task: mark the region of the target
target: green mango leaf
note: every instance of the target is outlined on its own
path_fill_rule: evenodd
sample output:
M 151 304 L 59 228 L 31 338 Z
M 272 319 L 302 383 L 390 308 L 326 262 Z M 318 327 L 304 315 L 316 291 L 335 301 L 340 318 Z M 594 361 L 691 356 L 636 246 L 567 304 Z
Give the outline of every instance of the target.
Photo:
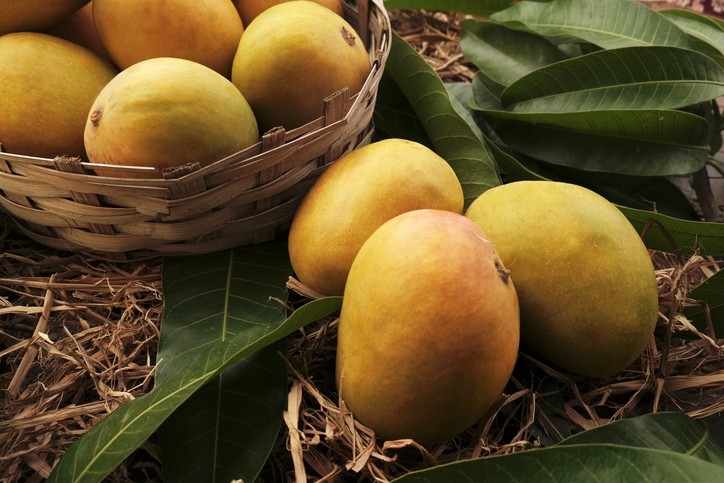
M 221 374 L 224 369 L 259 350 L 270 345 L 306 325 L 339 310 L 342 297 L 326 297 L 306 303 L 291 314 L 285 321 L 278 325 L 269 325 L 262 321 L 224 342 L 207 347 L 192 362 L 169 376 L 163 384 L 156 385 L 153 390 L 141 397 L 120 406 L 93 427 L 75 442 L 54 469 L 47 481 L 53 483 L 99 482 L 136 449 L 185 401 L 208 382 Z
M 562 138 L 568 132 L 590 133 L 595 135 L 633 139 L 644 142 L 654 142 L 664 145 L 687 145 L 692 148 L 708 151 L 709 125 L 703 118 L 683 111 L 662 109 L 642 109 L 634 111 L 624 110 L 584 110 L 561 112 L 513 112 L 488 109 L 483 110 L 486 117 L 490 118 L 529 123 L 537 127 L 542 126 L 559 129 Z M 704 166 L 697 163 L 697 167 Z
M 422 124 L 436 152 L 448 161 L 456 173 L 464 191 L 466 206 L 480 194 L 489 188 L 500 184 L 496 166 L 482 143 L 468 125 L 455 110 L 442 80 L 422 56 L 403 39 L 393 32 L 391 50 L 384 70 L 399 87 Z M 395 135 L 394 131 L 390 133 L 390 125 L 386 124 L 383 128 L 388 135 Z
M 677 109 L 712 100 L 724 94 L 724 70 L 708 56 L 695 51 L 679 48 L 678 47 L 632 47 L 599 51 L 543 67 L 523 76 L 508 86 L 502 93 L 502 103 L 507 109 L 521 113 L 551 113 L 585 111 Z
M 230 481 L 234 479 L 253 480 L 264 465 L 281 426 L 287 391 L 286 365 L 278 354 L 279 346 L 275 344 L 255 353 L 230 367 L 207 383 L 175 411 L 160 428 L 159 433 L 164 477 L 169 481 Z M 163 384 L 172 375 L 193 362 L 196 357 L 208 347 L 221 344 L 256 324 L 278 325 L 285 320 L 285 309 L 278 303 L 269 303 L 270 297 L 286 300 L 285 284 L 291 270 L 285 243 L 265 243 L 199 256 L 165 258 L 163 266 L 165 308 L 161 326 L 155 384 Z
M 270 297 L 286 300 L 285 284 L 292 271 L 286 243 L 270 242 L 264 244 L 247 246 L 204 255 L 165 258 L 163 265 L 164 312 L 161 324 L 155 379 L 156 384 L 163 384 L 168 377 L 181 370 L 207 348 L 217 345 L 258 324 L 277 325 L 286 318 L 284 306 L 277 302 L 269 302 Z
M 491 139 L 495 134 L 487 125 L 484 119 L 481 119 L 481 113 L 471 107 L 475 102 L 474 97 L 478 95 L 473 79 L 473 83 L 462 82 L 446 83 L 446 87 L 453 101 L 453 105 L 460 115 L 470 126 L 473 131 L 484 144 L 499 167 L 506 182 L 524 179 L 547 179 L 542 175 L 528 168 L 508 150 L 503 149 L 500 141 Z
M 476 118 L 479 114 L 468 107 L 473 97 L 473 90 L 471 84 L 467 82 L 449 82 L 444 84 L 450 98 L 452 106 L 458 114 L 468 125 L 473 133 L 482 141 L 483 139 L 483 134 Z
M 488 21 L 462 20 L 461 25 L 462 29 L 460 41 L 460 46 L 465 59 L 473 64 L 488 78 L 499 84 L 507 86 L 527 74 L 549 64 L 564 60 L 568 57 L 555 46 L 540 36 L 525 32 L 518 31 Z
M 497 134 L 515 150 L 533 158 L 549 163 L 583 170 L 641 176 L 659 176 L 689 174 L 702 168 L 707 163 L 709 148 L 709 125 L 703 118 L 686 112 L 670 110 L 606 111 L 591 111 L 556 113 L 517 113 L 487 109 L 482 111 L 491 122 Z
M 510 27 L 534 32 L 549 39 L 555 43 L 564 43 L 587 42 L 606 49 L 612 49 L 633 46 L 671 46 L 685 48 L 693 48 L 689 36 L 665 17 L 643 4 L 634 0 L 556 0 L 549 2 L 522 1 L 509 8 L 491 15 L 489 19 L 505 24 Z
M 669 412 L 648 414 L 616 422 L 571 436 L 559 444 L 547 448 L 457 462 L 411 473 L 393 481 L 402 483 L 421 482 L 466 482 L 482 481 L 491 482 L 528 481 L 558 483 L 562 481 L 574 483 L 596 481 L 667 482 L 712 482 L 724 479 L 724 451 L 717 443 L 705 424 L 680 413 Z
M 658 213 L 619 206 L 619 208 L 642 235 L 646 246 L 651 249 L 672 253 L 679 253 L 685 257 L 697 253 L 702 256 L 724 256 L 724 223 L 709 222 L 682 220 Z
M 164 421 L 158 432 L 161 449 L 161 457 L 164 480 L 176 482 L 193 482 L 204 481 L 224 483 L 236 480 L 254 481 L 265 464 L 278 436 L 287 400 L 287 367 L 281 355 L 286 351 L 286 344 L 284 339 L 261 349 L 227 368 L 199 389 Z
M 402 483 L 467 482 L 485 481 L 490 482 L 530 481 L 557 483 L 572 483 L 596 481 L 648 482 L 652 483 L 667 482 L 712 482 L 724 479 L 724 453 L 715 441 L 704 424 L 680 413 L 654 413 L 616 422 L 572 436 L 554 446 L 504 455 L 460 461 L 409 473 L 393 481 Z
M 710 427 L 710 432 L 714 440 L 722 447 L 724 447 L 724 415 L 720 415 Z
M 693 47 L 699 51 L 711 57 L 715 60 L 724 68 L 724 21 L 715 17 L 701 14 L 688 9 L 665 9 L 658 12 L 678 27 L 684 32 L 689 35 L 692 42 Z
M 252 354 L 251 359 L 240 361 L 209 382 L 178 408 L 160 429 L 159 434 L 165 478 L 174 481 L 229 481 L 236 478 L 253 479 L 264 464 L 280 427 L 286 396 L 286 368 L 273 346 Z M 162 323 L 158 358 L 168 363 L 157 365 L 156 384 L 163 383 L 170 373 L 188 364 L 206 347 L 227 340 L 255 320 L 279 323 L 285 319 L 283 308 L 266 303 L 270 296 L 285 298 L 284 284 L 291 270 L 286 255 L 286 245 L 270 244 L 203 256 L 167 259 L 164 264 L 164 290 L 166 297 L 166 312 Z M 251 317 L 240 319 L 235 315 L 258 311 Z M 239 387 L 253 388 L 253 398 L 248 392 L 238 391 Z M 264 260 L 264 266 L 260 266 L 258 260 Z
M 606 425 L 576 434 L 559 443 L 559 446 L 609 443 L 618 445 L 671 451 L 696 457 L 724 468 L 724 450 L 714 440 L 705 423 L 694 419 L 682 413 L 670 412 L 646 414 L 632 418 L 616 421 Z
M 724 468 L 698 458 L 670 451 L 606 444 L 583 444 L 551 447 L 457 462 L 409 473 L 392 481 L 396 483 L 472 483 L 476 482 L 501 483 L 530 481 L 538 483 L 588 483 L 593 482 L 670 483 L 710 483 L 716 481 L 724 481 Z
M 384 4 L 387 9 L 424 9 L 451 12 L 450 11 L 482 16 L 504 9 L 510 6 L 512 0 L 384 0 Z
M 617 205 L 643 237 L 648 248 L 668 252 L 676 252 L 686 256 L 696 253 L 706 256 L 724 256 L 724 224 L 719 223 L 685 220 L 652 211 Z M 468 122 L 475 125 L 479 134 L 486 142 L 496 162 L 500 166 L 505 182 L 524 180 L 552 180 L 573 182 L 551 169 L 549 165 L 543 164 L 507 149 L 498 139 L 492 138 L 497 134 L 485 128 L 487 123 L 478 119 L 479 112 L 470 107 L 473 87 L 465 83 L 448 85 L 449 92 L 458 100 L 459 109 L 469 112 L 462 117 Z M 588 183 L 595 183 L 596 176 L 604 176 L 600 173 L 588 173 Z M 615 203 L 609 193 L 601 193 Z
M 502 92 L 505 86 L 494 81 L 488 77 L 483 72 L 479 71 L 474 74 L 473 80 L 469 83 L 472 89 L 472 95 L 467 104 L 469 107 L 473 107 L 477 110 L 503 110 L 501 98 Z
M 401 89 L 386 69 L 380 81 L 374 113 L 375 132 L 378 136 L 402 138 L 417 142 L 434 149 L 432 142 L 425 130 L 424 126 Z
M 700 285 L 689 292 L 688 297 L 701 303 L 701 305 L 684 307 L 683 314 L 687 317 L 692 320 L 695 326 L 703 333 L 714 338 L 724 338 L 724 270 L 720 270 Z

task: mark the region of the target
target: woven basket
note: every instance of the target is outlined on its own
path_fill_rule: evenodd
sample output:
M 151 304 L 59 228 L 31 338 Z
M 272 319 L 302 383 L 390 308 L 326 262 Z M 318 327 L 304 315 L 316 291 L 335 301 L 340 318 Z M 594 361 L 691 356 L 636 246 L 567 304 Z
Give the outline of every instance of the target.
M 265 133 L 257 144 L 204 167 L 185 165 L 166 173 L 159 179 L 131 179 L 121 173 L 116 177 L 97 176 L 92 169 L 99 166 L 66 156 L 47 159 L 0 152 L 0 205 L 29 237 L 51 248 L 73 251 L 117 254 L 184 255 L 208 253 L 237 246 L 268 241 L 287 228 L 302 197 L 325 168 L 347 152 L 369 143 L 373 132 L 373 116 L 378 87 L 390 47 L 390 21 L 381 0 L 345 0 L 345 18 L 356 30 L 368 48 L 372 69 L 361 91 L 351 97 L 347 88 L 325 100 L 323 117 L 289 132 L 279 127 Z M 154 168 L 125 166 L 111 169 L 135 172 L 149 172 Z

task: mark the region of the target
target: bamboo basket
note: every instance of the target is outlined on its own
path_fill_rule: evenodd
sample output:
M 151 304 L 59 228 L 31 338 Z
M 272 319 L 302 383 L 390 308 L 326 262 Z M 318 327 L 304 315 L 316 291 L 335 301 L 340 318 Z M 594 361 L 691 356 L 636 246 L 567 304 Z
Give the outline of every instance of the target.
M 42 244 L 59 250 L 109 254 L 112 258 L 133 257 L 142 253 L 153 255 L 184 255 L 201 254 L 270 240 L 287 228 L 301 199 L 320 174 L 339 157 L 370 142 L 373 134 L 373 116 L 377 92 L 391 44 L 390 20 L 381 0 L 345 0 L 345 17 L 368 47 L 372 68 L 360 92 L 352 95 L 346 88 L 325 99 L 323 117 L 293 130 L 274 128 L 263 135 L 257 144 L 204 167 L 194 164 L 181 166 L 156 179 L 131 179 L 119 172 L 153 172 L 153 167 L 102 167 L 119 171 L 118 177 L 96 175 L 93 170 L 98 165 L 67 157 L 48 159 L 0 152 L 0 205 L 27 236 Z

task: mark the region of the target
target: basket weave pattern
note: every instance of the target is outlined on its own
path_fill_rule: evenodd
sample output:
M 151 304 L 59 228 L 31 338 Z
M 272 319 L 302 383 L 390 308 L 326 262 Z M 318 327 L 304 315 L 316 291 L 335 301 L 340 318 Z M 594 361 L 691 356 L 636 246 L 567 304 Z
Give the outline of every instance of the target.
M 390 47 L 390 22 L 381 0 L 358 1 L 345 4 L 345 19 L 355 28 L 368 49 L 372 68 L 360 92 L 351 96 L 347 88 L 325 99 L 323 116 L 307 125 L 288 131 L 278 127 L 263 134 L 260 143 L 204 167 L 194 164 L 181 166 L 156 179 L 133 179 L 123 175 L 122 171 L 139 172 L 154 171 L 151 167 L 103 166 L 105 170 L 119 170 L 118 177 L 97 176 L 92 169 L 99 166 L 70 157 L 40 158 L 0 152 L 0 205 L 29 237 L 47 246 L 62 250 L 127 254 L 139 252 L 167 255 L 201 254 L 269 240 L 288 226 L 302 197 L 327 166 L 346 153 L 370 142 L 373 132 L 373 116 L 378 87 Z

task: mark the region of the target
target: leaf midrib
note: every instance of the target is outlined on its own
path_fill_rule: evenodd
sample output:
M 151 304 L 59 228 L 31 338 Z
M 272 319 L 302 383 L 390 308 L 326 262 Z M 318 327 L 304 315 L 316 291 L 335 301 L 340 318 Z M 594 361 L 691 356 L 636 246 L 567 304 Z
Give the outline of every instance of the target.
M 209 375 L 205 375 L 191 380 L 186 384 L 180 386 L 174 391 L 149 406 L 147 410 L 140 413 L 125 424 L 101 447 L 101 451 L 96 451 L 93 457 L 73 481 L 79 483 L 95 464 L 101 456 L 106 454 L 106 450 L 125 433 L 125 430 L 132 426 L 143 416 L 145 416 L 152 412 L 154 408 L 179 393 L 195 384 L 199 381 L 204 381 L 208 379 Z
M 565 96 L 570 94 L 591 93 L 601 92 L 613 89 L 630 89 L 638 87 L 642 87 L 659 86 L 664 87 L 688 84 L 693 85 L 692 89 L 697 86 L 699 87 L 707 85 L 724 87 L 724 83 L 714 81 L 692 80 L 663 80 L 661 81 L 654 81 L 632 82 L 617 84 L 611 84 L 602 86 L 565 91 L 545 95 L 531 98 L 513 103 L 509 107 L 529 102 L 556 98 Z M 617 109 L 600 109 L 603 110 L 637 110 L 641 108 L 624 108 Z

